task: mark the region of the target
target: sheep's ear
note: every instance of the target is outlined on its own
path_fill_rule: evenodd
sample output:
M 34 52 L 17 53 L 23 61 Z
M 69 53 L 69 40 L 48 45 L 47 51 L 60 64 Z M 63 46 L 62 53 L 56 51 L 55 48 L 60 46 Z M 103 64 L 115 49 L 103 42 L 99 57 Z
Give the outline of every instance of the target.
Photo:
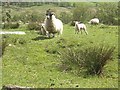
M 51 12 L 51 9 L 49 9 L 47 10 L 46 11 L 47 14 Z

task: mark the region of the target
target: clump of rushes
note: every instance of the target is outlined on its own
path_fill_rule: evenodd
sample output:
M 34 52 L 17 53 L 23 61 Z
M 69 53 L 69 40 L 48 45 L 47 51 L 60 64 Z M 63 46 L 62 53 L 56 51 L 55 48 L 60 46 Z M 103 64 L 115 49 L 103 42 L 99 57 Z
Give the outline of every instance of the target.
M 77 49 L 72 48 L 68 48 L 64 51 L 61 53 L 61 57 L 60 58 L 63 65 L 69 68 L 71 67 L 72 69 L 72 66 L 76 66 L 77 68 L 81 68 L 85 70 L 88 73 L 86 74 L 95 75 L 101 75 L 103 72 L 104 67 L 111 58 L 112 60 L 112 56 L 115 48 L 114 46 L 99 45 L 97 46 L 93 46 L 93 47 L 91 46 L 83 49 L 75 48 Z
M 101 75 L 103 72 L 104 67 L 111 58 L 112 60 L 112 56 L 115 48 L 114 46 L 110 46 L 100 45 L 102 46 L 97 46 L 86 48 L 82 53 L 83 63 L 84 61 L 84 67 L 86 68 L 88 73 L 94 75 Z

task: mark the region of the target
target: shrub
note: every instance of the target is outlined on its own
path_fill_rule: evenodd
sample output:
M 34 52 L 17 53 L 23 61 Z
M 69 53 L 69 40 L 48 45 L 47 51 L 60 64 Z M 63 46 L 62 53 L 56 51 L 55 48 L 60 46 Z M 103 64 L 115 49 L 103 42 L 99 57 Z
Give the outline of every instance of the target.
M 100 19 L 100 20 L 103 24 L 112 25 L 118 25 L 118 3 L 114 2 L 110 3 L 112 2 L 103 2 L 99 3 L 98 9 L 99 7 L 99 9 L 97 14 Z
M 21 19 L 20 15 L 16 14 L 18 15 L 14 15 L 12 19 L 13 22 L 18 21 Z
M 115 47 L 113 47 L 101 45 L 102 46 L 87 47 L 89 48 L 80 49 L 78 48 L 74 49 L 74 48 L 72 49 L 68 48 L 67 50 L 63 51 L 60 58 L 63 65 L 69 68 L 74 66 L 80 69 L 82 68 L 88 73 L 86 74 L 95 75 L 101 75 L 103 72 L 104 67 L 107 63 L 112 57 L 112 55 L 114 51 Z
M 89 10 L 88 9 L 90 8 L 88 4 L 86 3 L 79 3 L 73 10 L 73 20 L 75 20 L 85 22 L 89 19 L 89 18 L 91 14 L 87 11 L 91 11 Z
M 2 27 L 2 29 L 6 29 L 10 28 L 10 24 L 9 23 L 5 23 Z
M 87 70 L 88 73 L 91 74 L 99 75 L 103 73 L 103 69 L 104 67 L 107 63 L 112 57 L 112 55 L 114 51 L 115 47 L 105 46 L 99 46 L 101 47 L 96 46 L 95 47 L 91 47 L 84 50 L 82 53 L 83 58 L 84 66 Z
M 0 42 L 0 57 L 4 54 L 5 48 L 6 48 L 8 44 L 6 39 L 2 39 L 2 42 Z
M 19 27 L 19 23 L 12 23 L 10 27 L 12 29 L 18 28 Z
M 70 22 L 72 19 L 72 14 L 70 13 L 65 12 L 61 12 L 60 15 L 60 20 L 62 20 L 62 22 L 66 24 Z
M 30 22 L 27 27 L 29 30 L 40 30 L 41 28 L 39 24 L 34 22 Z
M 75 22 L 73 21 L 71 21 L 70 24 L 71 26 L 75 26 Z
M 5 23 L 2 28 L 5 29 L 14 29 L 19 28 L 19 23 Z

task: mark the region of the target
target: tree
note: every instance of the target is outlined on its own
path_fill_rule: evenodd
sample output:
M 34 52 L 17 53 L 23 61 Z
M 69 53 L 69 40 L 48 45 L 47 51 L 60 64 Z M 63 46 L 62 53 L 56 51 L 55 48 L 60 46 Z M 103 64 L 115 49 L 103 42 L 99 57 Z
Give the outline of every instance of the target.
M 103 3 L 99 3 L 98 8 L 99 8 L 98 12 L 98 16 L 101 22 L 105 24 L 113 25 L 117 25 L 118 23 L 118 6 L 117 2 L 105 2 Z
M 97 12 L 98 8 L 97 9 L 98 4 L 90 2 L 89 3 L 83 2 L 79 2 L 81 3 L 73 3 L 73 5 L 75 8 L 73 10 L 73 20 L 79 20 L 83 22 L 87 22 L 92 18 L 97 16 Z

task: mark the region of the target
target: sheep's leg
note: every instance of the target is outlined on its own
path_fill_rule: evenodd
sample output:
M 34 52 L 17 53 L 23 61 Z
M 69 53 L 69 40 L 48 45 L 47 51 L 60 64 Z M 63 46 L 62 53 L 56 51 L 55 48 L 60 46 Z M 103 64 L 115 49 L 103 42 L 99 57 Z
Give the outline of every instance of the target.
M 77 34 L 77 31 L 75 29 L 75 34 Z
M 41 27 L 41 34 L 44 35 L 43 30 Z
M 77 35 L 79 32 L 79 30 L 76 30 Z
M 82 35 L 82 30 L 80 30 L 81 32 Z
M 53 34 L 53 37 L 55 37 L 55 34 Z
M 75 32 L 78 34 L 79 32 L 80 31 Z
M 75 34 L 78 34 L 78 30 L 79 31 L 76 27 L 75 29 Z
M 45 32 L 44 32 L 47 37 L 49 33 L 49 32 L 45 30 Z
M 62 31 L 63 31 L 62 29 L 59 33 L 58 31 L 58 35 L 62 35 Z
M 62 32 L 58 32 L 58 33 L 59 38 L 61 34 L 62 36 Z
M 61 34 L 62 36 L 62 30 L 63 32 L 62 28 L 61 30 L 57 32 L 58 36 L 60 37 Z
M 47 33 L 48 38 L 50 38 L 50 33 Z

